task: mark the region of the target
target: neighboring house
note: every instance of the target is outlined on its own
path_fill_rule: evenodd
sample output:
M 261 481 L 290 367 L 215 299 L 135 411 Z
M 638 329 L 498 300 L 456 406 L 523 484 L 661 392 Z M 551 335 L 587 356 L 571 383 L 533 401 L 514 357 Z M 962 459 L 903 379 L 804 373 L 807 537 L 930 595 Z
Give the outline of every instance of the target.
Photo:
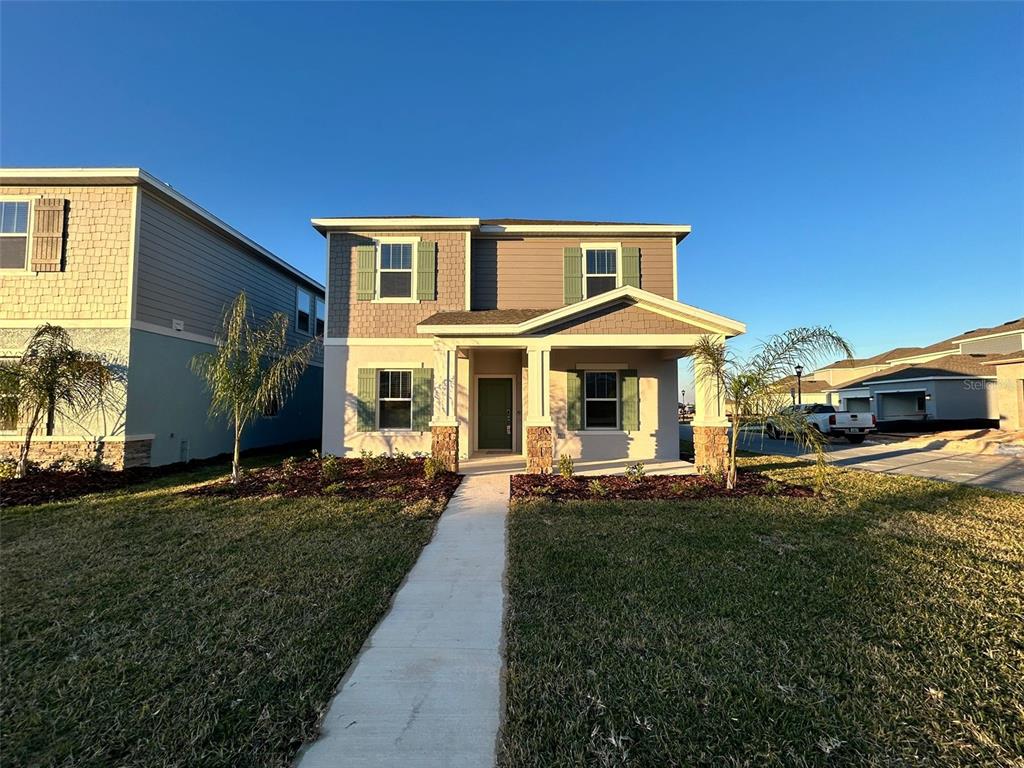
M 328 296 L 323 437 L 323 452 L 342 455 L 368 451 L 431 452 L 455 469 L 460 458 L 489 453 L 523 455 L 529 471 L 547 471 L 561 453 L 582 460 L 675 459 L 679 457 L 677 360 L 688 355 L 702 334 L 725 340 L 746 330 L 742 323 L 677 302 L 676 246 L 691 230 L 688 226 L 536 220 L 413 217 L 315 218 L 312 225 L 327 238 Z M 715 464 L 724 449 L 726 426 L 722 394 L 697 370 L 695 438 L 698 463 Z
M 1000 414 L 996 390 L 996 370 L 989 364 L 998 359 L 1024 350 L 1024 317 L 997 326 L 976 329 L 922 348 L 898 348 L 852 368 L 864 374 L 852 378 L 840 377 L 828 392 L 834 399 L 838 396 L 841 409 L 873 413 L 880 423 L 931 421 L 973 423 L 996 422 Z M 829 367 L 838 370 L 842 363 Z
M 990 367 L 996 372 L 996 395 L 1001 430 L 1016 431 L 1024 430 L 1024 351 L 1017 350 L 996 356 L 984 363 L 985 367 Z
M 157 465 L 229 452 L 233 439 L 226 423 L 208 420 L 209 395 L 188 366 L 194 354 L 211 350 L 224 308 L 244 289 L 258 320 L 280 311 L 292 318 L 291 340 L 298 344 L 321 332 L 324 316 L 323 287 L 141 169 L 98 169 L 0 169 L 0 357 L 19 357 L 34 328 L 46 322 L 67 327 L 78 347 L 104 356 L 118 376 L 116 407 L 92 413 L 75 422 L 57 422 L 52 434 L 36 434 L 32 459 L 89 458 L 99 452 L 103 461 L 113 466 Z M 293 398 L 273 417 L 255 422 L 245 435 L 243 449 L 320 437 L 323 357 L 318 353 Z M 22 438 L 17 424 L 0 424 L 0 456 L 16 456 Z

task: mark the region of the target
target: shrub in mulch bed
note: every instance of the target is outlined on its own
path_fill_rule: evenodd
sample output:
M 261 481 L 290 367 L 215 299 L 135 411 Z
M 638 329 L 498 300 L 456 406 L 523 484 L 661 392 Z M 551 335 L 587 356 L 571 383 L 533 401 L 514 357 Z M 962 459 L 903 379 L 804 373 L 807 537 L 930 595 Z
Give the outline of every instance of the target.
M 239 483 L 233 484 L 226 479 L 188 489 L 183 492 L 190 495 L 240 498 L 274 496 L 286 497 L 335 496 L 345 500 L 389 499 L 412 503 L 426 499 L 446 502 L 456 490 L 462 477 L 450 472 L 438 472 L 429 480 L 425 475 L 423 458 L 375 456 L 364 459 L 327 457 L 323 459 L 286 460 L 279 465 L 247 471 Z
M 686 475 L 680 476 L 664 475 L 646 476 L 636 479 L 622 475 L 578 476 L 567 478 L 557 475 L 523 474 L 511 476 L 511 499 L 516 500 L 543 499 L 555 501 L 588 500 L 695 500 L 711 498 L 738 498 L 754 496 L 810 497 L 814 495 L 813 490 L 807 487 L 782 483 L 757 472 L 740 472 L 736 489 L 728 490 L 719 478 L 702 475 Z

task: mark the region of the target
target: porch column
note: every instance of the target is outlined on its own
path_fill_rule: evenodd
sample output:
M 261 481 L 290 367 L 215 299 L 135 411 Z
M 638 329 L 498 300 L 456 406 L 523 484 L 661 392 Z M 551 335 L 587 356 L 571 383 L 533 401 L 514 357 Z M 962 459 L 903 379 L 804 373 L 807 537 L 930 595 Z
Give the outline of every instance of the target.
M 431 452 L 433 457 L 440 460 L 449 471 L 457 472 L 459 468 L 459 456 L 458 421 L 456 412 L 458 379 L 457 348 L 452 344 L 436 341 L 434 345 L 434 391 L 433 418 L 431 422 Z
M 695 415 L 692 423 L 694 440 L 695 464 L 698 471 L 716 473 L 724 471 L 727 467 L 728 445 L 728 423 L 725 406 L 725 394 L 719 383 L 706 367 L 695 359 L 694 364 L 695 388 Z M 720 343 L 725 344 L 725 339 L 721 338 Z
M 550 360 L 551 350 L 548 346 L 527 349 L 528 387 L 526 429 L 526 443 L 527 473 L 548 473 L 553 469 L 553 439 L 554 431 L 550 408 Z

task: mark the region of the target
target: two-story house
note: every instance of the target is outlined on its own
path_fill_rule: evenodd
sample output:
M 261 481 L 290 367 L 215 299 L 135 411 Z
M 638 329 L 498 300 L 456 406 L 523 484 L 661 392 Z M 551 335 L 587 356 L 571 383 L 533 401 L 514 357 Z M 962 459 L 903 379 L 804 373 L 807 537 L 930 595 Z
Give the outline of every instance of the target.
M 454 469 L 460 459 L 493 452 L 523 456 L 528 471 L 547 471 L 561 453 L 586 461 L 678 459 L 677 364 L 704 334 L 723 340 L 745 331 L 743 323 L 677 301 L 676 247 L 691 231 L 689 226 L 603 222 L 422 217 L 313 218 L 312 224 L 327 240 L 327 329 L 325 343 L 323 451 L 340 455 L 363 451 L 430 452 Z M 715 464 L 725 445 L 726 423 L 722 393 L 697 370 L 695 437 L 698 464 Z
M 32 459 L 91 458 L 97 454 L 111 466 L 158 465 L 229 452 L 233 438 L 225 422 L 208 420 L 209 394 L 189 366 L 192 356 L 212 349 L 224 308 L 244 289 L 258 322 L 278 311 L 292 318 L 291 340 L 297 344 L 321 334 L 324 318 L 323 287 L 155 177 L 138 168 L 0 169 L 0 357 L 19 357 L 32 331 L 44 322 L 66 327 L 78 347 L 102 355 L 116 373 L 118 395 L 112 406 L 67 422 L 60 420 L 33 441 Z M 293 398 L 276 413 L 251 425 L 242 448 L 252 448 L 320 437 L 323 357 L 318 353 Z M 15 457 L 23 438 L 18 423 L 0 424 L 0 457 Z

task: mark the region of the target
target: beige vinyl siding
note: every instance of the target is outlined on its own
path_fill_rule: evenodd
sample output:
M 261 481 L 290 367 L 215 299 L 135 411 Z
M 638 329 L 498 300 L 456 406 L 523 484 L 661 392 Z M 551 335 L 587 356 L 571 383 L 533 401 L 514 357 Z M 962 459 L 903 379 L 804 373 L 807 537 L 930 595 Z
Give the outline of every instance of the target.
M 674 298 L 673 281 L 674 238 L 619 238 L 603 236 L 584 238 L 537 237 L 511 238 L 475 238 L 472 243 L 471 260 L 471 301 L 473 309 L 499 309 L 554 308 L 563 306 L 563 249 L 594 240 L 621 242 L 623 247 L 637 247 L 641 249 L 641 288 L 667 298 Z
M 211 338 L 219 329 L 223 310 L 242 289 L 247 293 L 251 308 L 258 319 L 264 319 L 274 312 L 284 312 L 290 319 L 290 342 L 299 343 L 310 337 L 295 331 L 294 323 L 297 281 L 257 256 L 234 244 L 189 215 L 176 209 L 144 192 L 141 205 L 136 320 L 170 330 L 174 319 L 183 320 L 185 332 Z M 303 290 L 321 298 L 323 294 L 302 283 Z

